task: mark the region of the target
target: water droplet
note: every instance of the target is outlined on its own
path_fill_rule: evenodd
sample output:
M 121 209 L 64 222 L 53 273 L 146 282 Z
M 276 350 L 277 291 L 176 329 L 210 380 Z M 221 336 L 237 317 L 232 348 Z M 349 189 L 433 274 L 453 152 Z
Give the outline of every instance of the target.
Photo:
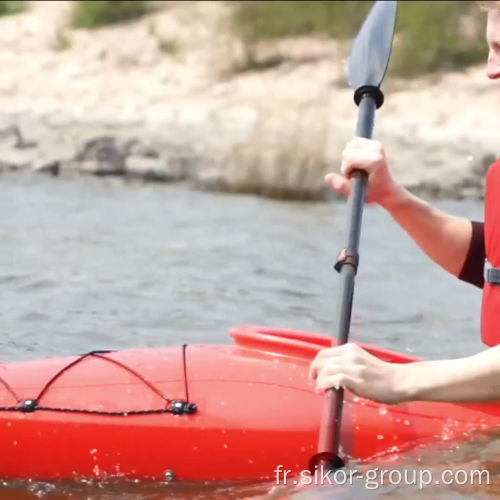
M 382 415 L 388 414 L 387 413 L 387 408 L 385 407 L 381 407 L 379 410 L 379 414 Z
M 377 437 L 378 440 L 383 440 L 384 438 L 384 436 L 380 434 L 378 434 Z
M 253 464 L 254 463 L 252 459 L 248 459 L 248 463 L 251 464 Z
M 7 427 L 9 427 L 13 424 L 11 422 L 7 422 Z
M 228 445 L 226 443 L 222 446 L 226 449 L 228 448 Z
M 405 418 L 404 423 L 406 426 L 411 426 L 411 421 L 406 419 Z
M 95 455 L 93 454 L 97 453 L 98 450 L 95 448 L 90 450 L 90 454 Z
M 354 396 L 353 398 L 353 402 L 354 402 L 356 403 L 360 401 L 360 398 L 358 396 Z

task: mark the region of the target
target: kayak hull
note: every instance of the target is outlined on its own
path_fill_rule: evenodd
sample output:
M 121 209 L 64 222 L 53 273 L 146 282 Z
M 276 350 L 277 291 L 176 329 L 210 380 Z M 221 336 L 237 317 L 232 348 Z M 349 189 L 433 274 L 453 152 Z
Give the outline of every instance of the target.
M 315 393 L 307 378 L 309 363 L 318 350 L 331 344 L 330 337 L 305 332 L 245 327 L 237 327 L 231 333 L 236 343 L 229 345 L 203 345 L 98 353 L 88 356 L 0 364 L 0 476 L 6 478 L 56 479 L 120 477 L 159 480 L 175 478 L 182 480 L 230 480 L 270 478 L 279 465 L 293 473 L 305 469 L 316 449 L 323 397 Z M 500 405 L 496 403 L 467 405 L 416 402 L 387 406 L 357 397 L 346 391 L 341 441 L 345 454 L 356 459 L 368 460 L 385 453 L 401 452 L 417 443 L 466 438 L 475 431 L 500 426 Z M 392 362 L 412 362 L 416 359 L 365 345 L 373 353 Z M 181 414 L 170 411 L 178 401 L 196 406 Z M 36 401 L 36 411 L 20 411 L 27 402 Z

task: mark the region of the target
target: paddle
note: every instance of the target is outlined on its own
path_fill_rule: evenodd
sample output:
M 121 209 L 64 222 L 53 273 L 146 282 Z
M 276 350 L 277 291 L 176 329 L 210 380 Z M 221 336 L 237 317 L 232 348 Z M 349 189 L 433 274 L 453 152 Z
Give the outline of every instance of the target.
M 373 133 L 375 112 L 383 103 L 383 94 L 379 88 L 385 75 L 390 57 L 396 17 L 397 1 L 378 1 L 372 8 L 352 46 L 349 63 L 349 85 L 355 89 L 354 99 L 359 108 L 356 136 L 370 139 Z M 355 277 L 359 258 L 358 253 L 362 216 L 366 190 L 367 174 L 362 171 L 355 171 L 350 203 L 347 247 L 341 254 L 335 268 L 340 272 L 340 297 L 336 319 L 337 345 L 345 344 L 348 340 L 350 326 Z M 309 464 L 311 471 L 320 466 L 330 469 L 337 469 L 345 465 L 339 453 L 339 445 L 343 400 L 343 389 L 329 389 L 326 394 L 320 430 L 317 454 L 312 457 Z

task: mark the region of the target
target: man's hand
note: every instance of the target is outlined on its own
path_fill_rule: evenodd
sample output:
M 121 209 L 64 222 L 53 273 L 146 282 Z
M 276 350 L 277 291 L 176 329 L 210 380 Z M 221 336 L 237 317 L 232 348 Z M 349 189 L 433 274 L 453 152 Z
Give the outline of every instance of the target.
M 381 402 L 391 404 L 404 400 L 404 392 L 398 388 L 398 384 L 401 379 L 399 371 L 404 370 L 405 365 L 389 363 L 381 360 L 352 342 L 345 345 L 321 350 L 311 364 L 309 375 L 310 380 L 315 380 L 317 391 L 323 391 L 333 388 L 346 388 L 357 395 Z
M 310 367 L 309 377 L 316 382 L 316 390 L 323 391 L 333 388 L 346 388 L 357 395 L 388 404 L 414 400 L 463 402 L 476 401 L 493 401 L 500 402 L 500 345 L 469 357 L 456 359 L 429 361 L 420 361 L 402 364 L 385 362 L 374 356 L 355 344 L 348 343 L 342 346 L 324 349 L 319 352 Z
M 367 202 L 379 203 L 383 205 L 385 201 L 391 197 L 393 193 L 397 191 L 398 186 L 392 177 L 387 161 L 385 152 L 381 143 L 378 141 L 357 137 L 348 142 L 342 154 L 341 174 L 332 173 L 327 175 L 325 179 L 332 187 L 335 190 L 347 197 L 350 195 L 353 180 L 351 178 L 354 170 L 360 170 L 365 171 L 368 175 L 368 179 Z

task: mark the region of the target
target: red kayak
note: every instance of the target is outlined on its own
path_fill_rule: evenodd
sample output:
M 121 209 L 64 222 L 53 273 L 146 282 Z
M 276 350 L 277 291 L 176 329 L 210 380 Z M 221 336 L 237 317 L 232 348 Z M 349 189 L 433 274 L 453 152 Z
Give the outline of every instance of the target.
M 332 345 L 331 337 L 307 332 L 249 327 L 232 328 L 233 345 L 198 345 L 113 352 L 95 352 L 75 357 L 0 364 L 0 477 L 43 479 L 119 476 L 157 480 L 176 478 L 180 480 L 230 480 L 272 477 L 278 465 L 295 472 L 305 469 L 316 449 L 323 397 L 315 393 L 307 378 L 309 363 L 320 348 Z M 363 460 L 406 449 L 422 442 L 466 438 L 475 430 L 500 426 L 500 404 L 460 404 L 416 402 L 387 406 L 356 397 L 347 391 L 344 411 L 342 445 L 348 456 Z M 390 362 L 407 363 L 416 359 L 395 352 L 364 345 L 372 353 Z

